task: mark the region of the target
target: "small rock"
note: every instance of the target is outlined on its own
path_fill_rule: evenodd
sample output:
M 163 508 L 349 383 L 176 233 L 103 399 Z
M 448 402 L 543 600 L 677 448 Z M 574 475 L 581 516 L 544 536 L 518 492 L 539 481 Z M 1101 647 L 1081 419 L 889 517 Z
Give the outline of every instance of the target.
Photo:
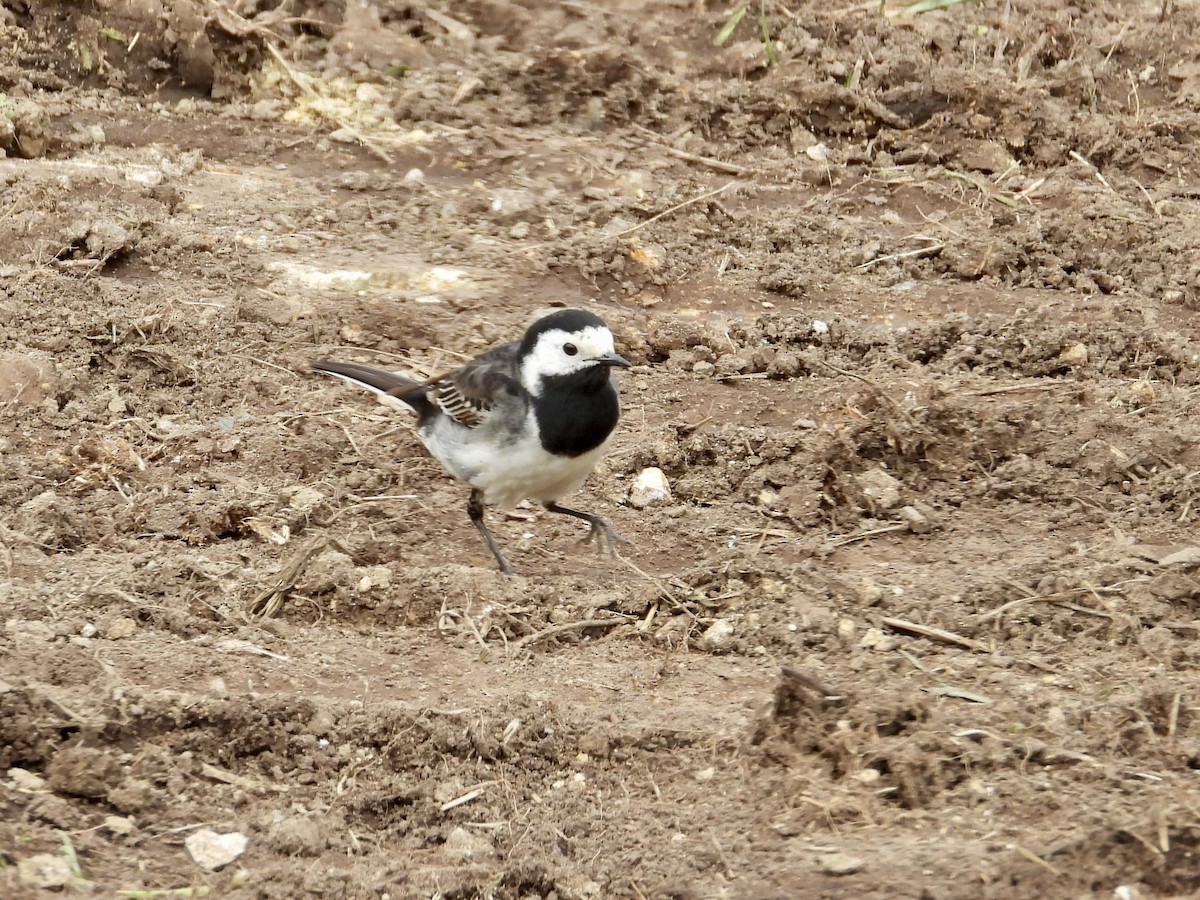
M 885 634 L 880 629 L 873 627 L 867 630 L 859 641 L 859 646 L 864 649 L 882 652 L 887 652 L 893 650 L 897 646 L 896 641 L 893 637 Z
M 970 169 L 987 173 L 1001 173 L 1009 170 L 1017 165 L 1008 151 L 1001 143 L 995 141 L 979 140 L 977 141 L 966 141 L 959 152 L 959 158 L 964 167 Z
M 52 793 L 44 793 L 38 795 L 36 799 L 28 805 L 27 815 L 31 821 L 44 823 L 56 828 L 69 831 L 78 827 L 80 819 L 79 809 L 71 801 Z
M 210 871 L 218 870 L 243 854 L 248 844 L 247 836 L 238 832 L 220 834 L 206 828 L 194 832 L 185 839 L 185 846 L 194 861 L 203 868 Z
M 1077 343 L 1065 349 L 1059 354 L 1058 361 L 1062 364 L 1069 367 L 1081 367 L 1087 365 L 1089 358 L 1088 348 L 1083 343 Z
M 317 856 L 326 849 L 328 841 L 318 822 L 310 818 L 299 816 L 292 816 L 284 819 L 271 828 L 268 839 L 276 851 L 289 856 Z
M 607 758 L 611 751 L 611 740 L 606 730 L 598 726 L 585 733 L 579 740 L 579 750 L 594 758 Z
M 855 481 L 860 490 L 881 509 L 889 510 L 900 504 L 902 483 L 891 475 L 879 468 L 872 468 L 854 477 Z
M 136 633 L 138 627 L 136 621 L 128 617 L 120 617 L 105 626 L 103 633 L 103 637 L 109 640 L 118 640 L 130 637 Z
M 116 809 L 121 812 L 134 813 L 160 806 L 162 802 L 162 798 L 154 786 L 147 781 L 135 778 L 127 778 L 116 787 L 109 791 L 106 797 L 107 801 Z
M 828 874 L 842 876 L 854 874 L 864 869 L 867 864 L 865 860 L 848 854 L 839 852 L 823 856 L 820 861 L 822 871 Z
M 132 819 L 122 816 L 109 815 L 105 817 L 102 824 L 107 829 L 114 834 L 124 836 L 131 834 L 135 829 L 135 824 Z
M 133 242 L 133 237 L 125 227 L 113 220 L 99 219 L 83 225 L 82 236 L 87 258 L 106 260 L 110 257 L 129 248 Z M 76 235 L 80 234 L 80 226 L 77 222 L 72 228 L 72 233 Z
M 710 651 L 720 651 L 728 648 L 732 642 L 734 627 L 731 621 L 727 619 L 718 619 L 708 627 L 699 640 L 699 645 L 702 649 Z
M 629 252 L 629 259 L 646 269 L 652 271 L 659 269 L 664 265 L 667 257 L 667 251 L 664 246 L 654 243 L 644 243 L 635 239 L 630 241 Z
M 933 525 L 927 516 L 914 506 L 906 505 L 899 510 L 899 515 L 912 532 L 918 534 L 925 534 L 933 530 Z
M 9 619 L 5 623 L 4 627 L 10 638 L 26 644 L 49 643 L 55 639 L 55 631 L 47 622 L 32 620 Z M 40 512 L 50 505 L 42 502 L 48 496 L 57 502 L 57 496 L 49 492 L 45 492 L 21 505 L 20 509 Z
M 121 779 L 123 774 L 121 766 L 112 755 L 105 751 L 81 746 L 72 746 L 59 750 L 50 761 L 46 768 L 47 782 L 52 789 L 63 794 L 80 797 L 97 798 L 105 796 Z
M 719 355 L 714 364 L 716 371 L 723 376 L 731 376 L 748 372 L 754 367 L 751 361 L 746 355 L 731 353 Z
M 486 860 L 494 854 L 494 849 L 491 844 L 486 838 L 472 833 L 460 826 L 454 828 L 447 837 L 442 849 L 444 855 L 453 860 L 461 861 L 472 860 Z
M 883 598 L 885 594 L 883 588 L 868 576 L 863 576 L 858 589 L 858 599 L 865 606 L 872 606 L 880 602 Z
M 53 362 L 32 357 L 25 354 L 0 355 L 0 396 L 7 407 L 32 407 L 39 404 L 53 393 L 56 380 Z
M 1180 601 L 1187 600 L 1200 595 L 1200 581 L 1178 573 L 1164 573 L 1152 579 L 1149 585 L 1149 591 L 1154 596 L 1167 601 Z
M 290 507 L 301 512 L 309 512 L 325 500 L 325 494 L 316 488 L 305 485 L 298 485 L 285 488 L 279 493 L 287 500 Z
M 272 98 L 260 100 L 253 104 L 249 109 L 248 114 L 250 119 L 257 121 L 267 121 L 278 119 L 282 113 L 283 109 L 282 101 Z
M 1187 570 L 1195 569 L 1200 566 L 1200 547 L 1192 546 L 1168 553 L 1157 560 L 1159 567 L 1165 567 L 1180 566 Z
M 376 589 L 387 589 L 392 583 L 392 572 L 390 568 L 384 565 L 377 565 L 366 568 L 358 584 L 358 589 L 361 594 Z
M 702 360 L 695 363 L 692 369 L 693 373 L 702 377 L 709 377 L 713 375 L 715 371 L 715 364 Z
M 334 717 L 331 711 L 328 707 L 320 707 L 314 713 L 306 725 L 308 731 L 313 734 L 319 736 L 327 736 L 333 733 L 336 725 Z
M 338 333 L 346 343 L 364 343 L 367 339 L 367 330 L 360 325 L 352 322 L 348 322 L 342 326 L 342 330 Z
M 70 864 L 64 857 L 43 852 L 19 861 L 17 867 L 18 879 L 23 883 L 41 889 L 53 889 L 65 887 L 71 882 L 73 875 Z
M 412 168 L 406 172 L 403 178 L 403 181 L 408 184 L 414 184 L 423 182 L 425 179 L 425 173 L 419 168 Z
M 706 783 L 712 781 L 716 773 L 714 767 L 708 767 L 694 773 L 695 780 L 701 783 Z
M 13 767 L 8 770 L 7 774 L 15 789 L 19 791 L 33 793 L 45 790 L 47 786 L 45 779 L 35 773 L 20 767 Z
M 1130 385 L 1129 392 L 1134 403 L 1139 406 L 1144 406 L 1154 401 L 1156 394 L 1154 387 L 1149 381 L 1144 380 L 1140 380 Z
M 26 159 L 35 159 L 45 155 L 50 135 L 50 119 L 46 110 L 34 101 L 0 94 L 0 149 Z
M 672 496 L 669 484 L 665 474 L 662 469 L 655 467 L 649 467 L 638 473 L 631 486 L 629 500 L 631 505 L 639 509 L 669 501 Z
M 162 184 L 165 179 L 162 170 L 131 166 L 124 171 L 124 176 L 127 181 L 137 184 L 149 187 L 154 187 Z
M 527 219 L 533 216 L 539 209 L 539 200 L 533 192 L 523 189 L 502 189 L 493 190 L 490 206 L 491 211 L 501 222 L 512 223 L 519 219 Z
M 829 147 L 823 143 L 817 143 L 805 148 L 805 153 L 811 160 L 821 163 L 827 163 L 829 160 Z
M 790 351 L 781 351 L 774 356 L 767 368 L 767 372 L 771 377 L 780 378 L 788 378 L 797 376 L 804 371 L 803 361 L 797 353 Z

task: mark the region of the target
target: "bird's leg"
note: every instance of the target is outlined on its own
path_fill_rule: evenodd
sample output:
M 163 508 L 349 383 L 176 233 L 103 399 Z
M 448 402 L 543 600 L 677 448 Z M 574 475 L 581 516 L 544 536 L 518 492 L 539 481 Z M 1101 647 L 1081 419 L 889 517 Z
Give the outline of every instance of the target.
M 473 489 L 468 500 L 467 509 L 469 518 L 481 535 L 494 556 L 502 572 L 506 575 L 512 575 L 512 570 L 497 546 L 492 535 L 484 522 L 484 513 L 483 492 L 478 489 Z
M 543 507 L 549 512 L 571 516 L 589 522 L 591 527 L 587 535 L 582 539 L 581 543 L 594 542 L 598 549 L 603 549 L 606 541 L 609 552 L 615 554 L 615 546 L 619 544 L 626 545 L 630 542 L 617 535 L 604 519 L 597 515 L 561 506 L 554 502 L 546 502 Z

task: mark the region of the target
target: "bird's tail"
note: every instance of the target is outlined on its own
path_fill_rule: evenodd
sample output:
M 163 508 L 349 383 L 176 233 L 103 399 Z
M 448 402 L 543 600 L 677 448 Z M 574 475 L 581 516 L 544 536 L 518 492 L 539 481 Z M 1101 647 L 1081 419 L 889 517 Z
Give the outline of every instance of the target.
M 314 361 L 311 366 L 314 370 L 336 376 L 358 386 L 365 387 L 390 402 L 401 401 L 417 413 L 420 421 L 434 413 L 436 408 L 428 396 L 429 385 L 398 374 L 362 364 L 331 361 Z

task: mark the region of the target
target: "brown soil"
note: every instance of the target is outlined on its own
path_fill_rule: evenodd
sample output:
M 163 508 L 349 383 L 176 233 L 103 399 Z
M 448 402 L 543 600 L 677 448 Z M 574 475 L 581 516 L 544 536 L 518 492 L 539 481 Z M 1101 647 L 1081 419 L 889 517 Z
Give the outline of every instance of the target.
M 1200 322 L 1200 12 L 1193 3 L 975 3 L 912 16 L 861 4 L 755 3 L 722 47 L 713 44 L 733 4 L 686 0 L 388 2 L 180 0 L 2 1 L 0 21 L 0 523 L 0 896 L 208 888 L 215 897 L 769 898 L 1154 897 L 1200 893 L 1200 625 Z M 606 516 L 633 545 L 617 560 L 578 549 L 579 524 L 525 510 L 491 520 L 519 575 L 502 578 L 465 517 L 465 493 L 424 452 L 400 416 L 306 368 L 328 354 L 431 374 L 522 330 L 539 308 L 588 305 L 607 318 L 636 367 L 623 375 L 625 415 L 612 453 L 575 501 Z M 183 842 L 201 828 L 246 835 L 246 853 L 215 872 L 198 867 Z M 664 469 L 675 499 L 640 511 L 627 503 L 630 480 L 647 465 Z

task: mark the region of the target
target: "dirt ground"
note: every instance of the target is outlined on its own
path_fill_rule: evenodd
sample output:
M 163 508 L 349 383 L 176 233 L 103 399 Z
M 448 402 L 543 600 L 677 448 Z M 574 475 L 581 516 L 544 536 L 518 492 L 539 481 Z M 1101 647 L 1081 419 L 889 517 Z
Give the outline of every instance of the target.
M 0 701 L 0 895 L 277 898 L 1140 898 L 1200 895 L 1200 446 L 1200 9 L 1195 2 L 979 2 L 920 12 L 893 3 L 709 2 L 702 0 L 450 0 L 347 5 L 340 0 L 3 0 L 0 9 Z M 518 575 L 501 577 L 465 515 L 465 494 L 420 447 L 403 416 L 307 369 L 314 357 L 354 359 L 427 375 L 521 332 L 539 310 L 566 304 L 601 313 L 636 367 L 622 374 L 624 416 L 611 454 L 572 503 L 604 514 L 631 543 L 617 559 L 579 548 L 580 523 L 523 509 L 490 520 Z M 631 481 L 651 465 L 666 472 L 674 497 L 641 510 L 628 502 Z M 238 846 L 205 869 L 192 854 L 205 828 Z

